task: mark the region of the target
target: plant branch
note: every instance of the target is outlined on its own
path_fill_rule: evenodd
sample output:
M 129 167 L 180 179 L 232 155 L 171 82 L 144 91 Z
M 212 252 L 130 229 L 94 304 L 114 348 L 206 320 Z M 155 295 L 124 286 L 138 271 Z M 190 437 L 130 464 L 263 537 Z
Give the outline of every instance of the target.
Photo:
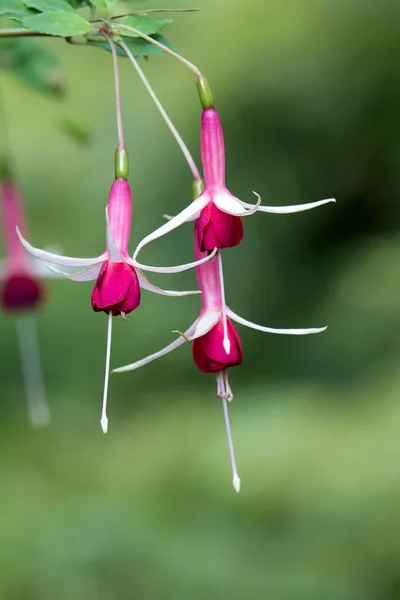
M 130 61 L 136 70 L 140 78 L 158 109 L 184 155 L 195 180 L 201 180 L 201 177 L 191 154 L 183 140 L 162 105 L 151 86 L 135 58 L 126 45 L 121 41 L 117 43 L 124 51 Z
M 115 25 L 118 29 L 124 29 L 130 31 L 134 33 L 138 36 L 158 47 L 178 60 L 191 70 L 198 78 L 203 78 L 201 71 L 193 64 L 174 51 L 149 36 L 134 28 L 120 23 L 116 23 Z

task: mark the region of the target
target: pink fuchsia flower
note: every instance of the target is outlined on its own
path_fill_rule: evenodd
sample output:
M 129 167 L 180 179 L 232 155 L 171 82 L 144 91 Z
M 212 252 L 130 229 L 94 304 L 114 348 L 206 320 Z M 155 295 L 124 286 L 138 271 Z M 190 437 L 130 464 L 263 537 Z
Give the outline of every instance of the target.
M 132 259 L 128 253 L 128 247 L 131 223 L 132 203 L 130 186 L 125 178 L 117 178 L 112 185 L 106 210 L 106 251 L 98 257 L 92 258 L 75 258 L 51 253 L 31 246 L 17 229 L 18 234 L 23 245 L 30 254 L 50 264 L 67 267 L 86 267 L 85 269 L 72 274 L 50 267 L 53 271 L 62 276 L 77 281 L 85 281 L 96 280 L 91 299 L 93 311 L 105 311 L 109 315 L 107 341 L 105 383 L 101 424 L 104 432 L 107 433 L 108 421 L 106 413 L 107 399 L 109 366 L 111 350 L 112 322 L 112 316 L 121 315 L 124 319 L 127 314 L 136 309 L 140 303 L 141 288 L 160 294 L 171 296 L 182 296 L 200 292 L 196 291 L 174 291 L 161 289 L 150 282 L 142 272 L 144 270 L 161 273 L 174 273 L 183 271 L 196 266 L 197 262 L 171 267 L 156 267 L 143 265 Z
M 242 201 L 232 195 L 225 185 L 225 156 L 223 132 L 219 116 L 215 108 L 207 108 L 202 112 L 201 131 L 201 152 L 205 184 L 205 189 L 188 207 L 143 239 L 137 248 L 134 258 L 145 245 L 171 231 L 184 223 L 198 219 L 198 224 L 196 232 L 199 247 L 202 252 L 211 252 L 214 248 L 221 249 L 238 245 L 243 238 L 243 230 L 242 217 L 251 215 L 258 211 L 270 213 L 286 214 L 304 211 L 336 201 L 332 198 L 306 204 L 276 207 L 260 205 L 261 201 L 260 196 L 254 192 L 259 201 L 254 205 Z
M 237 472 L 226 402 L 232 400 L 233 396 L 228 379 L 228 368 L 242 364 L 243 359 L 241 341 L 232 321 L 268 333 L 296 335 L 305 335 L 323 332 L 327 327 L 303 329 L 276 329 L 259 325 L 244 319 L 235 313 L 226 305 L 225 298 L 221 251 L 209 261 L 198 265 L 196 271 L 201 294 L 202 306 L 200 315 L 192 325 L 173 342 L 163 349 L 145 358 L 128 365 L 113 370 L 113 372 L 125 372 L 134 370 L 163 356 L 176 349 L 187 341 L 193 342 L 192 348 L 194 360 L 200 371 L 207 373 L 216 373 L 217 379 L 217 396 L 222 400 L 233 475 L 233 486 L 237 492 L 240 488 L 240 479 Z M 200 260 L 207 256 L 207 252 L 201 252 L 199 247 L 198 220 L 195 224 L 195 259 Z
M 27 230 L 25 212 L 20 192 L 10 177 L 0 181 L 0 198 L 5 255 L 0 267 L 0 300 L 2 308 L 6 311 L 12 313 L 16 320 L 22 372 L 26 392 L 29 421 L 35 426 L 43 426 L 48 424 L 50 416 L 43 379 L 37 335 L 36 322 L 33 312 L 44 298 L 44 288 L 40 278 L 52 275 L 40 262 L 27 255 L 20 243 L 16 231 L 16 226 L 18 222 L 25 234 Z

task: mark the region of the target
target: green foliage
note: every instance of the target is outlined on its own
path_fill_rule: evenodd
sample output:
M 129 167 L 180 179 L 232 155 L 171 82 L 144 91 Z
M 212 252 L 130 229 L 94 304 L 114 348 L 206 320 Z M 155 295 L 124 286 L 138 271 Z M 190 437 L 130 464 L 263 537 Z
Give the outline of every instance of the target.
M 10 17 L 23 18 L 28 15 L 32 14 L 32 11 L 28 9 L 24 3 L 20 0 L 8 0 L 0 6 L 0 16 L 5 15 Z
M 64 0 L 24 0 L 24 4 L 29 8 L 32 8 L 40 12 L 55 11 L 68 11 L 73 12 L 73 9 L 69 3 Z
M 123 18 L 119 21 L 121 24 L 126 25 L 138 30 L 143 33 L 151 36 L 159 32 L 166 26 L 172 22 L 172 20 L 157 20 L 147 15 L 131 15 Z M 138 34 L 123 29 L 123 35 L 129 37 L 138 37 Z
M 3 68 L 30 88 L 45 94 L 58 97 L 64 93 L 65 89 L 65 77 L 60 62 L 55 56 L 45 49 L 39 46 L 34 40 L 26 39 L 9 39 L 1 41 L 0 50 L 0 68 Z
M 77 36 L 83 35 L 89 33 L 92 29 L 92 25 L 80 15 L 71 12 L 63 11 L 48 11 L 50 12 L 42 13 L 24 18 L 22 23 L 27 29 L 39 32 L 45 34 L 64 37 Z

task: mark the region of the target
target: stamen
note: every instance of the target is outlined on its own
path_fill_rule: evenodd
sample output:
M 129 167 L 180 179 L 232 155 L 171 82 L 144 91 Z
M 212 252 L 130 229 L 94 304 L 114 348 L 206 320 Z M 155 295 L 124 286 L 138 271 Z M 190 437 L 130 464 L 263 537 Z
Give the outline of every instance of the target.
M 221 400 L 222 400 L 223 394 L 221 382 L 222 382 L 222 372 L 218 372 L 216 377 L 217 381 L 217 398 Z
M 103 400 L 101 420 L 100 421 L 103 432 L 106 434 L 108 430 L 108 420 L 106 412 L 107 408 L 108 382 L 109 383 L 110 360 L 111 350 L 112 328 L 112 310 L 110 310 L 108 317 L 107 345 L 106 350 L 105 378 L 104 385 Z
M 134 67 L 152 99 L 156 105 L 164 120 L 178 144 L 187 162 L 195 180 L 200 180 L 201 178 L 200 174 L 194 161 L 185 143 L 167 114 L 139 65 L 127 46 L 122 41 L 118 44 L 124 51 Z
M 34 316 L 30 314 L 19 315 L 16 320 L 21 362 L 22 373 L 26 392 L 28 412 L 28 416 L 32 425 L 38 427 L 48 425 L 50 418 L 49 407 L 48 407 L 41 366 L 36 324 Z
M 223 345 L 226 354 L 230 355 L 231 345 L 228 333 L 225 296 L 224 283 L 221 251 L 219 250 L 217 254 L 218 258 L 219 274 L 220 279 L 221 295 L 222 310 L 223 328 L 224 332 Z
M 233 400 L 233 393 L 229 384 L 228 375 L 228 369 L 224 369 L 223 372 L 225 388 L 225 397 L 229 402 Z
M 222 403 L 227 436 L 228 440 L 228 444 L 233 477 L 232 481 L 234 489 L 238 493 L 240 490 L 241 481 L 238 475 L 235 458 L 234 449 L 230 425 L 226 396 L 223 373 L 221 372 L 217 374 L 218 390 L 221 389 L 222 395 Z

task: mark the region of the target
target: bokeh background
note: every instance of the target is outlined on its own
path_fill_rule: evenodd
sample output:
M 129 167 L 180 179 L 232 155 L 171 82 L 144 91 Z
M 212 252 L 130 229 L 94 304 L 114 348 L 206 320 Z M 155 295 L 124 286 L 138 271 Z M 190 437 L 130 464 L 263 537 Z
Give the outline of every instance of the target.
M 136 372 L 111 377 L 108 436 L 99 428 L 107 316 L 91 312 L 89 284 L 52 280 L 48 285 L 48 299 L 38 317 L 41 351 L 52 414 L 51 427 L 35 431 L 27 424 L 14 319 L 4 313 L 0 318 L 0 597 L 5 600 L 187 600 L 261 599 L 288 600 L 390 600 L 400 599 L 400 287 L 398 275 L 400 256 L 400 69 L 400 5 L 390 0 L 197 0 L 198 14 L 175 15 L 168 39 L 204 71 L 212 85 L 225 130 L 228 186 L 235 195 L 250 202 L 255 189 L 267 204 L 293 204 L 335 196 L 339 202 L 293 216 L 258 214 L 246 220 L 244 243 L 224 255 L 228 304 L 245 318 L 274 327 L 330 326 L 323 335 L 302 337 L 274 336 L 240 328 L 245 356 L 244 366 L 230 371 L 235 400 L 229 409 L 243 491 L 233 492 L 221 405 L 216 399 L 214 378 L 197 372 L 188 346 Z M 15 170 L 28 207 L 31 239 L 35 245 L 56 247 L 70 256 L 97 255 L 104 248 L 104 208 L 112 178 L 116 131 L 111 55 L 96 48 L 72 47 L 59 40 L 42 41 L 62 59 L 70 82 L 67 99 L 54 103 L 26 89 L 9 75 L 0 74 Z M 179 150 L 127 60 L 121 60 L 123 114 L 134 198 L 132 246 L 162 222 L 163 213 L 175 214 L 191 201 L 191 176 Z M 198 297 L 171 299 L 144 293 L 141 307 L 125 321 L 114 319 L 113 367 L 137 360 L 171 342 L 174 329 L 184 330 L 199 313 Z M 199 158 L 199 108 L 192 74 L 168 56 L 157 56 L 141 64 L 191 150 Z M 147 248 L 141 258 L 149 264 L 177 264 L 191 259 L 191 225 L 187 225 Z M 82 120 L 91 131 L 90 143 L 79 145 L 65 136 L 59 125 L 65 118 Z M 196 284 L 194 272 L 152 278 L 162 286 L 189 289 Z M 190 6 L 181 0 L 174 7 Z

